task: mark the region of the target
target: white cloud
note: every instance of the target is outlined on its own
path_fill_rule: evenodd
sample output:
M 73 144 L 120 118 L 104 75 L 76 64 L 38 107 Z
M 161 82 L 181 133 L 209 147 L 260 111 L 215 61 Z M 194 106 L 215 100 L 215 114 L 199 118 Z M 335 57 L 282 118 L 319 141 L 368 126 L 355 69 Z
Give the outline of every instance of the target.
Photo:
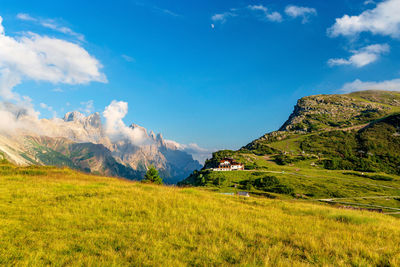
M 17 18 L 21 20 L 28 21 L 36 21 L 38 20 L 32 17 L 28 14 L 24 13 L 19 13 L 18 15 L 17 13 Z
M 197 160 L 198 161 L 202 164 L 204 164 L 205 160 L 211 158 L 212 153 L 216 151 L 216 149 L 208 149 L 202 148 L 198 145 L 194 143 L 186 144 L 181 144 L 175 141 L 171 140 L 165 140 L 166 146 L 171 149 L 174 149 L 183 151 L 191 155 L 192 155 L 193 159 Z
M 278 12 L 270 12 L 267 7 L 266 7 L 262 5 L 249 5 L 248 8 L 249 9 L 253 11 L 258 11 L 262 12 L 264 17 L 268 20 L 276 22 L 280 22 L 282 21 L 282 17 L 280 13 Z
M 146 129 L 140 126 L 136 125 L 129 127 L 123 122 L 123 118 L 128 114 L 128 103 L 126 102 L 113 100 L 105 109 L 102 116 L 105 118 L 104 130 L 106 135 L 110 138 L 111 142 L 127 141 L 134 145 L 140 146 L 155 145 L 156 140 L 153 140 L 151 134 L 149 135 Z M 166 147 L 175 150 L 180 150 L 192 155 L 194 159 L 203 164 L 206 158 L 210 158 L 211 154 L 214 150 L 205 149 L 200 147 L 196 144 L 181 144 L 175 141 L 169 140 L 164 140 Z
M 308 22 L 309 18 L 312 16 L 316 16 L 317 14 L 317 12 L 315 8 L 304 7 L 292 5 L 288 5 L 285 9 L 285 13 L 289 16 L 293 18 L 297 18 L 298 17 L 302 18 L 302 22 L 303 24 Z
M 250 5 L 243 8 L 232 8 L 226 12 L 216 14 L 211 17 L 213 23 L 211 27 L 215 27 L 215 23 L 219 23 L 224 24 L 229 18 L 236 17 L 244 17 L 248 16 L 255 17 L 259 20 L 264 21 L 268 20 L 269 21 L 278 22 L 282 22 L 282 17 L 280 13 L 275 11 L 271 11 L 266 7 L 262 5 Z
M 154 10 L 159 11 L 167 15 L 169 15 L 174 17 L 178 17 L 182 16 L 168 9 L 164 9 L 156 6 L 153 6 L 153 8 Z
M 44 103 L 40 103 L 40 105 L 39 105 L 41 108 L 46 110 L 52 113 L 53 114 L 53 118 L 56 118 L 57 117 L 57 113 L 52 106 L 50 106 Z
M 152 140 L 148 136 L 146 131 L 141 127 L 136 127 L 132 128 L 127 126 L 123 121 L 123 118 L 127 115 L 128 111 L 128 103 L 126 102 L 113 100 L 110 105 L 106 107 L 103 113 L 105 120 L 105 124 L 104 126 L 105 132 L 112 142 L 117 142 L 121 140 L 126 140 L 130 142 L 135 145 L 142 145 L 151 144 Z
M 381 54 L 388 53 L 391 47 L 387 44 L 374 44 L 376 45 L 371 45 L 361 48 L 360 50 L 352 51 L 353 55 L 348 59 L 339 58 L 333 59 L 329 59 L 328 64 L 328 65 L 332 66 L 343 65 L 352 65 L 359 68 L 365 66 L 374 62 L 378 60 Z
M 136 61 L 135 58 L 132 57 L 124 54 L 120 56 L 126 61 L 129 62 L 135 62 Z
M 92 100 L 91 100 L 84 102 L 80 102 L 81 106 L 79 109 L 81 111 L 87 114 L 90 114 L 94 112 L 94 101 Z
M 224 23 L 227 21 L 227 18 L 232 17 L 238 16 L 234 13 L 230 12 L 223 12 L 225 13 L 216 14 L 211 17 L 211 19 L 213 22 L 217 22 Z
M 380 2 L 374 9 L 367 10 L 356 16 L 350 16 L 346 14 L 341 18 L 337 18 L 335 23 L 332 27 L 328 29 L 328 34 L 332 37 L 342 36 L 353 37 L 363 32 L 369 32 L 376 35 L 390 36 L 394 38 L 400 38 L 400 0 L 388 0 Z
M 46 109 L 48 107 L 47 104 L 43 103 L 40 103 L 40 107 L 44 109 Z
M 81 41 L 84 41 L 85 39 L 84 35 L 75 32 L 71 29 L 68 27 L 62 26 L 54 20 L 52 19 L 43 19 L 35 18 L 25 13 L 19 13 L 18 15 L 17 13 L 17 18 L 21 20 L 35 22 L 44 27 L 64 34 L 72 36 L 76 38 Z
M 63 89 L 62 89 L 58 87 L 56 88 L 55 88 L 51 91 L 56 92 L 60 92 L 58 93 L 64 92 Z
M 75 37 L 79 40 L 81 41 L 85 41 L 84 35 L 74 32 L 73 30 L 69 28 L 64 26 L 60 26 L 53 21 L 48 21 L 46 22 L 41 22 L 41 24 L 42 26 L 64 34 L 70 35 Z
M 376 5 L 376 2 L 373 0 L 368 0 L 364 1 L 365 2 L 362 4 L 367 5 L 371 4 Z
M 273 13 L 266 14 L 267 19 L 271 21 L 277 22 L 281 22 L 282 21 L 282 17 L 280 13 L 278 12 L 271 12 Z
M 18 103 L 14 104 L 7 102 L 0 102 L 0 132 L 10 134 L 15 134 L 15 130 L 21 130 L 19 129 L 34 131 L 39 131 L 38 123 L 39 121 L 38 117 L 39 113 L 34 110 L 30 99 L 26 97 Z
M 99 61 L 88 53 L 85 49 L 78 45 L 61 39 L 52 38 L 47 36 L 42 36 L 32 33 L 25 34 L 20 37 L 11 37 L 6 35 L 2 23 L 2 18 L 0 18 L 0 97 L 9 100 L 13 99 L 16 100 L 20 99 L 19 95 L 12 91 L 15 86 L 19 84 L 25 79 L 29 80 L 50 82 L 55 84 L 62 83 L 74 85 L 77 84 L 85 84 L 93 81 L 102 82 L 108 82 L 105 76 L 100 70 L 102 66 Z
M 344 84 L 340 91 L 346 92 L 350 92 L 368 90 L 381 90 L 396 91 L 400 91 L 400 79 L 396 79 L 377 82 L 374 81 L 370 82 L 364 82 L 358 79 L 354 81 L 349 83 Z
M 262 5 L 249 5 L 248 8 L 252 10 L 256 10 L 263 11 L 264 13 L 268 12 L 268 8 Z

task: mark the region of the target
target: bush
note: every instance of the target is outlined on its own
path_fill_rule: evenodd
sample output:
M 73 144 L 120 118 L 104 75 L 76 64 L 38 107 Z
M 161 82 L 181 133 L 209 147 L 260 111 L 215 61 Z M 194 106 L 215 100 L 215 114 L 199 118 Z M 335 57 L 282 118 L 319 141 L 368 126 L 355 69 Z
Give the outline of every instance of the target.
M 352 175 L 356 176 L 370 179 L 374 180 L 387 181 L 393 181 L 394 179 L 392 177 L 384 175 L 378 174 L 362 174 L 354 172 L 345 172 L 344 175 Z
M 274 161 L 279 165 L 284 165 L 289 164 L 295 161 L 290 157 L 285 155 L 280 154 L 282 155 L 278 155 L 274 157 Z
M 149 183 L 159 184 L 163 184 L 163 181 L 159 174 L 157 169 L 153 166 L 150 166 L 150 167 L 146 173 L 144 178 L 142 181 L 142 182 Z
M 265 177 L 254 179 L 255 180 L 250 179 L 250 180 L 241 181 L 241 185 L 242 189 L 249 190 L 255 189 L 260 190 L 266 192 L 276 193 L 283 194 L 292 194 L 295 190 L 289 186 L 280 183 L 279 179 L 274 176 L 263 176 Z

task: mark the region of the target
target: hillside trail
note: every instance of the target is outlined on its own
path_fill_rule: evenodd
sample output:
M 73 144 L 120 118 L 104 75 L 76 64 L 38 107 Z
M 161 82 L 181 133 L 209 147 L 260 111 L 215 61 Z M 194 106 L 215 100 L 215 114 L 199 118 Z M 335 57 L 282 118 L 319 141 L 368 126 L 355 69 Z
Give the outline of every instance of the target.
M 385 209 L 389 210 L 393 210 L 400 213 L 400 208 L 389 207 L 385 206 L 369 204 L 359 203 L 350 202 L 340 201 L 335 201 L 335 199 L 321 199 L 317 200 L 314 201 L 318 201 L 328 203 L 335 203 L 348 205 L 357 206 L 361 206 L 375 208 Z

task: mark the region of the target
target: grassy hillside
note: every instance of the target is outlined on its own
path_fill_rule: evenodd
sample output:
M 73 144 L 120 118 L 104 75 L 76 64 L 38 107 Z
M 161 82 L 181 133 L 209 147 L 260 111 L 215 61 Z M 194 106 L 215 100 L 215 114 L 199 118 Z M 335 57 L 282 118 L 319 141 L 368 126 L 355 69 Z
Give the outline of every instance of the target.
M 400 117 L 399 113 L 400 103 L 400 94 L 395 92 L 385 92 L 368 91 L 342 95 L 322 95 L 305 97 L 299 100 L 291 116 L 278 131 L 267 134 L 236 151 L 218 151 L 207 161 L 203 170 L 199 172 L 195 172 L 179 184 L 184 185 L 204 186 L 212 190 L 223 192 L 230 192 L 236 190 L 245 190 L 255 194 L 274 197 L 310 200 L 330 199 L 332 203 L 341 203 L 357 207 L 382 209 L 388 213 L 399 212 L 400 204 L 396 199 L 400 199 Z M 218 166 L 219 160 L 225 157 L 231 157 L 244 164 L 247 171 L 231 172 L 213 172 L 206 169 Z
M 392 214 L 400 217 L 400 177 L 383 173 L 369 173 L 354 171 L 325 170 L 322 166 L 312 165 L 316 160 L 303 161 L 288 165 L 279 165 L 272 160 L 266 160 L 261 156 L 257 156 L 249 154 L 240 155 L 245 158 L 251 158 L 253 163 L 257 170 L 224 172 L 220 172 L 205 170 L 196 172 L 184 181 L 179 184 L 183 186 L 188 185 L 200 186 L 212 191 L 221 192 L 229 192 L 246 191 L 256 196 L 262 196 L 270 198 L 286 199 L 303 202 L 306 201 L 312 202 L 329 200 L 330 204 L 338 204 L 368 209 L 376 209 L 381 210 L 385 213 Z
M 400 221 L 396 218 L 373 212 L 339 209 L 318 204 L 260 198 L 243 198 L 223 195 L 199 189 L 155 186 L 111 178 L 91 176 L 66 169 L 47 167 L 18 168 L 3 162 L 0 167 L 0 265 L 19 266 L 67 265 L 100 266 L 152 265 L 170 266 L 189 265 L 203 266 L 218 265 L 280 265 L 305 266 L 313 264 L 319 265 L 386 266 L 400 266 Z

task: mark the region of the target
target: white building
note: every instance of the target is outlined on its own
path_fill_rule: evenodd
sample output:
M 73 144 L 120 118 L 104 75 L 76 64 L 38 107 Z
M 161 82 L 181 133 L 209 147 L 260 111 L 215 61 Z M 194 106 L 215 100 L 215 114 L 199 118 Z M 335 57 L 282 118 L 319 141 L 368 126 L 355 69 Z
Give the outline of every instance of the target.
M 244 170 L 244 164 L 240 163 L 237 162 L 230 158 L 225 158 L 221 160 L 219 165 L 218 167 L 213 169 L 215 171 L 227 171 L 240 170 Z

